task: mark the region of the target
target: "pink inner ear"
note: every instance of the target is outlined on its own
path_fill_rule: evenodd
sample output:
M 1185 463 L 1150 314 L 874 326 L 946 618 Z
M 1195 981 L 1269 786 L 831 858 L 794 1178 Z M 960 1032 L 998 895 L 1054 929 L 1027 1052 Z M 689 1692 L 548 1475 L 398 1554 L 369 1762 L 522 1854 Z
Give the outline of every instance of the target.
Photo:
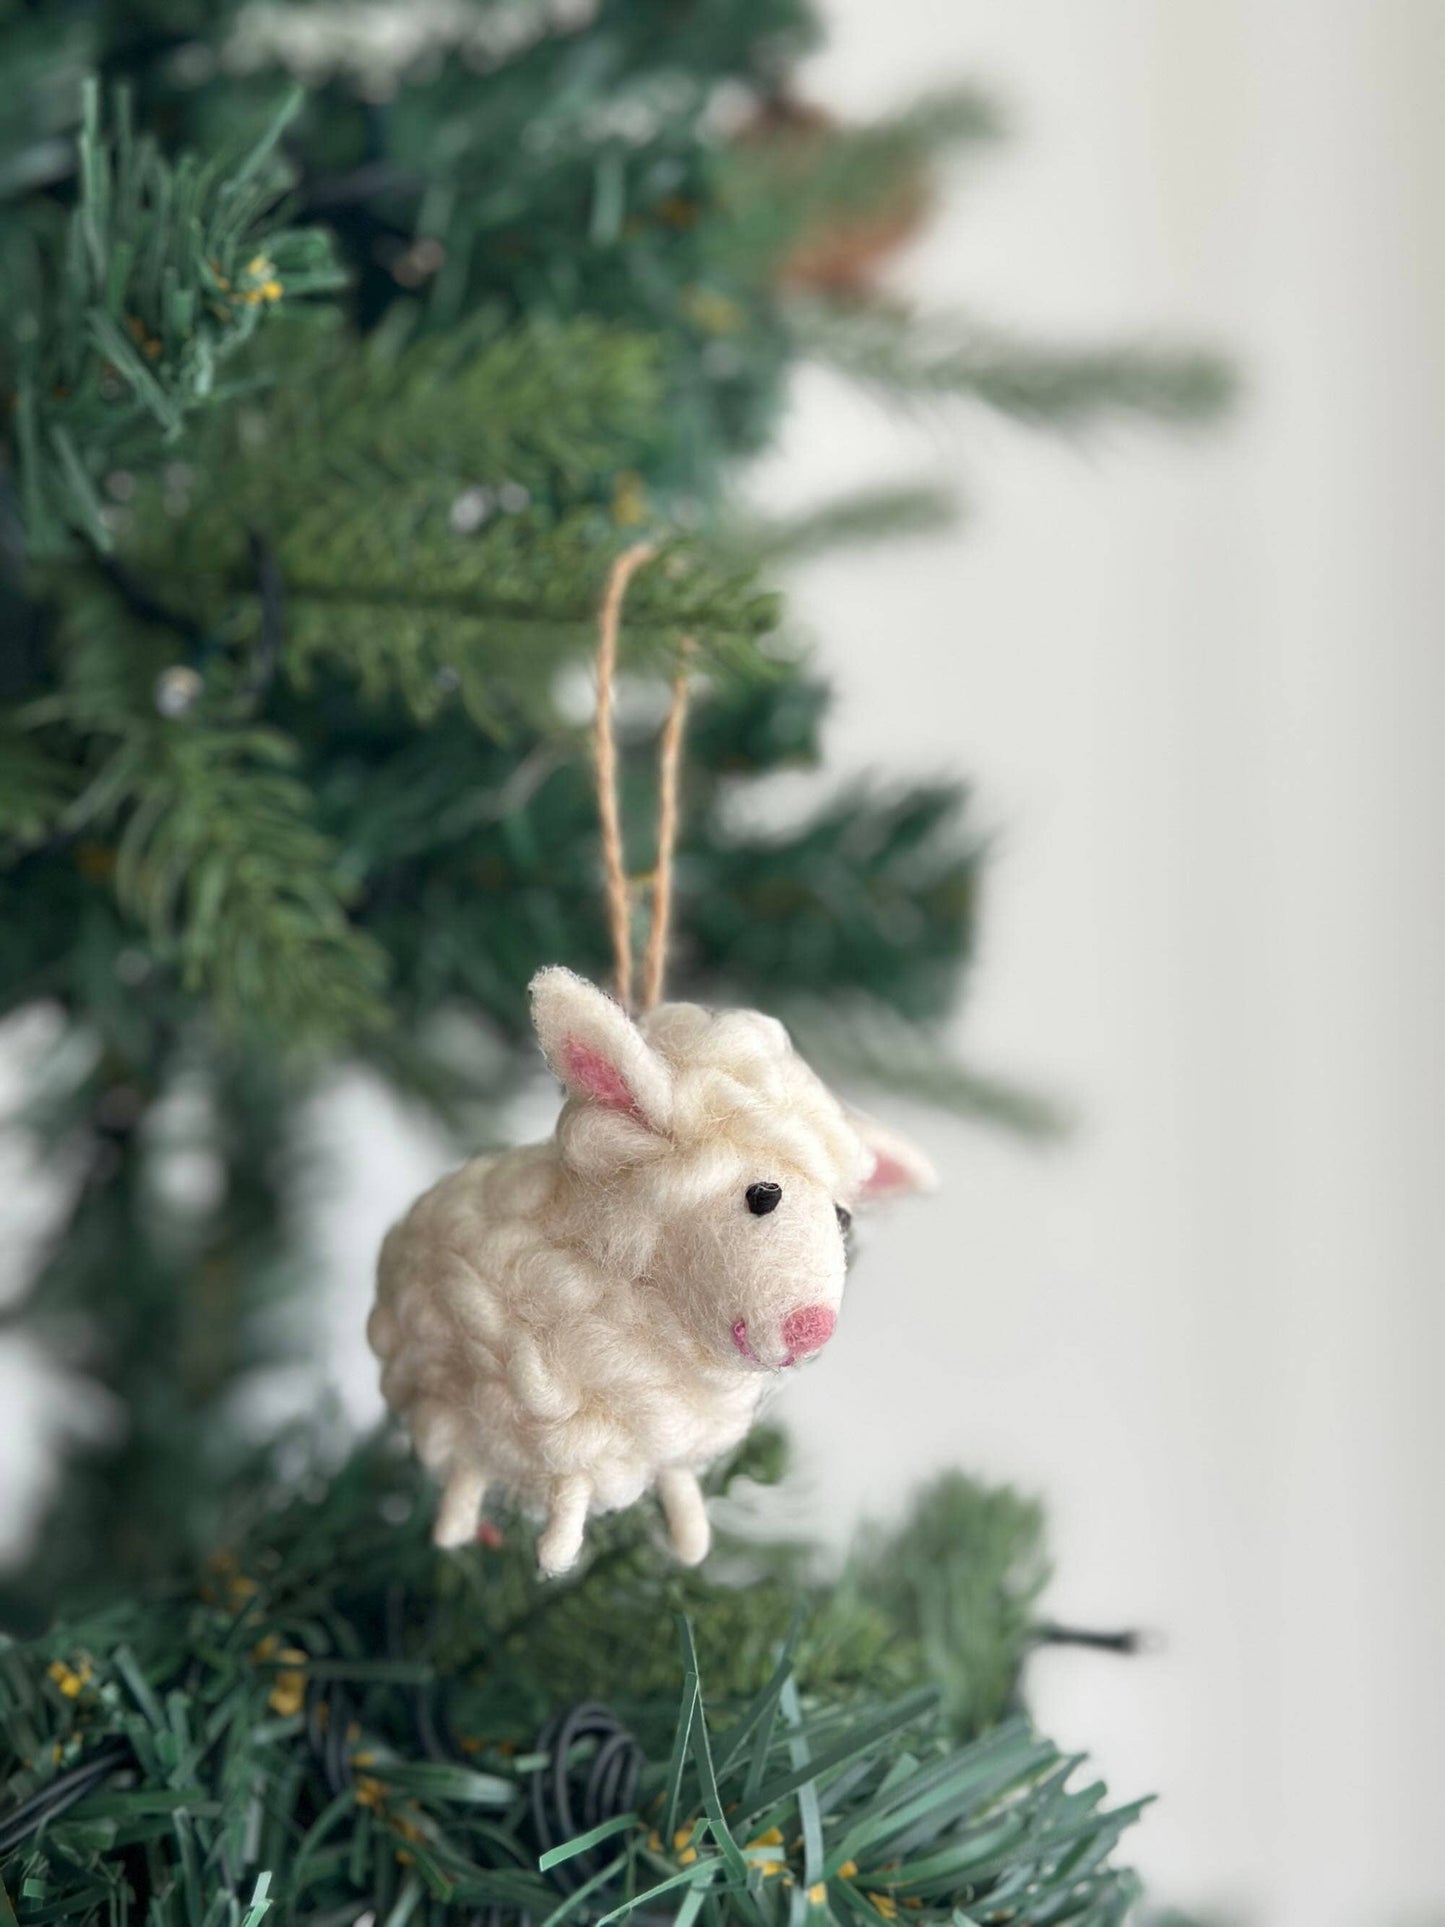
M 876 1152 L 874 1167 L 863 1187 L 862 1195 L 866 1198 L 879 1198 L 915 1188 L 914 1175 L 903 1162 L 884 1151 Z
M 559 1067 L 565 1082 L 571 1087 L 609 1109 L 619 1111 L 644 1122 L 634 1096 L 620 1071 L 604 1054 L 574 1036 L 567 1036 L 561 1046 Z

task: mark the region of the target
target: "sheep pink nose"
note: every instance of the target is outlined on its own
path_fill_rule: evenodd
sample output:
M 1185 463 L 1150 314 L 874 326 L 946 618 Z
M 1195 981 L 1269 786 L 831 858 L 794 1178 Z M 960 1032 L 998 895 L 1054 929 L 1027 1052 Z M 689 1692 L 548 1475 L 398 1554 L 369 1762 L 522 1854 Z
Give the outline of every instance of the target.
M 782 1323 L 782 1336 L 784 1344 L 793 1355 L 812 1353 L 822 1348 L 831 1336 L 836 1326 L 836 1313 L 830 1308 L 819 1303 L 802 1307 L 790 1313 Z

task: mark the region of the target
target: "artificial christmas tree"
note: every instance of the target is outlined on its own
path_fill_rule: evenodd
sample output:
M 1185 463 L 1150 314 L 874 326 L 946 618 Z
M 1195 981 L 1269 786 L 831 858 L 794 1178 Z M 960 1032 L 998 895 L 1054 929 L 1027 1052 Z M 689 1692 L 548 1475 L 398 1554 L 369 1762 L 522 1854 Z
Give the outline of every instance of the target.
M 645 679 L 689 636 L 699 674 L 677 868 L 677 988 L 787 1019 L 824 1075 L 880 1078 L 1027 1121 L 1028 1103 L 943 1066 L 935 1041 L 971 946 L 980 858 L 954 789 L 850 789 L 787 833 L 741 831 L 733 798 L 752 778 L 817 759 L 826 694 L 786 631 L 771 580 L 790 552 L 928 523 L 941 505 L 912 490 L 828 504 L 795 525 L 758 526 L 734 497 L 736 461 L 765 443 L 791 366 L 820 355 L 870 381 L 1072 425 L 1118 409 L 1189 420 L 1212 410 L 1226 383 L 1209 357 L 1019 348 L 984 327 L 918 322 L 885 295 L 880 264 L 914 217 L 934 156 L 996 132 L 987 104 L 965 94 L 856 130 L 799 107 L 795 74 L 814 27 L 800 4 L 463 0 L 407 7 L 61 3 L 0 8 L 0 50 L 18 106 L 0 148 L 0 388 L 5 393 L 0 657 L 0 1008 L 60 1013 L 25 1121 L 71 1174 L 69 1209 L 13 1313 L 71 1373 L 104 1389 L 117 1422 L 73 1450 L 34 1550 L 6 1586 L 5 1619 L 44 1638 L 4 1656 L 0 1879 L 21 1919 L 255 1920 L 269 1893 L 301 1920 L 407 1919 L 462 1906 L 594 1918 L 667 1880 L 666 1909 L 763 1915 L 980 1909 L 1039 1921 L 1116 1919 L 1129 1883 L 1104 1868 L 1120 1819 L 1063 1786 L 1065 1762 L 1000 1718 L 1032 1634 L 1032 1515 L 954 1492 L 957 1531 L 1006 1540 L 1006 1554 L 921 1609 L 899 1552 L 874 1556 L 788 1646 L 799 1556 L 740 1544 L 703 1577 L 667 1576 L 644 1521 L 617 1525 L 565 1591 L 524 1580 L 526 1528 L 450 1564 L 428 1550 L 412 1477 L 376 1446 L 339 1468 L 332 1439 L 257 1445 L 244 1404 L 296 1340 L 282 1313 L 306 1284 L 294 1247 L 300 1107 L 328 1065 L 359 1060 L 475 1140 L 530 1069 L 526 982 L 547 961 L 601 976 L 607 962 L 590 773 L 572 685 L 613 559 L 641 537 L 659 550 L 629 596 L 626 671 Z M 608 1738 L 547 1726 L 572 1701 L 604 1694 L 645 1761 L 612 1780 L 599 1835 L 569 1859 L 536 1777 L 601 1759 Z M 622 783 L 635 860 L 653 845 L 646 703 L 624 717 Z M 171 1182 L 179 1119 L 215 1175 L 202 1198 Z M 971 1639 L 937 1637 L 961 1603 L 992 1659 L 965 1666 Z M 678 1661 L 669 1609 L 691 1614 L 700 1666 Z M 939 1669 L 955 1731 L 923 1702 Z M 186 1579 L 222 1546 L 202 1594 Z

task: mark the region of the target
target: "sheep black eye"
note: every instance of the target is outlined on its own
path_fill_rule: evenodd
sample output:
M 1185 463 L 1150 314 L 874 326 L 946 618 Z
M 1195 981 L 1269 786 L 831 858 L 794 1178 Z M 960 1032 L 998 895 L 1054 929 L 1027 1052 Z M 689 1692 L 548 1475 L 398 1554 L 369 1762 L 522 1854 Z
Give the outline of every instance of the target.
M 782 1188 L 777 1182 L 763 1181 L 750 1185 L 747 1189 L 745 1195 L 747 1205 L 750 1212 L 758 1216 L 767 1215 L 777 1208 L 782 1199 Z
M 835 1205 L 835 1211 L 840 1230 L 846 1235 L 852 1225 L 852 1212 L 842 1205 Z

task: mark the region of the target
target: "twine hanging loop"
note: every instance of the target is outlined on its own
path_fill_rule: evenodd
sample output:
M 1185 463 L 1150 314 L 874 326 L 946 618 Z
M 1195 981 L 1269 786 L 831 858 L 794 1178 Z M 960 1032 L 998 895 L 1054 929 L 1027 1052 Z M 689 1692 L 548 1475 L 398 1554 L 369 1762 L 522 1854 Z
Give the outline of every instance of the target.
M 654 546 L 643 541 L 620 553 L 611 567 L 599 614 L 594 755 L 608 925 L 613 952 L 616 994 L 624 1009 L 631 1010 L 633 1001 L 633 954 L 631 928 L 631 888 L 626 869 L 620 809 L 614 699 L 622 608 L 630 580 L 657 554 Z M 640 1008 L 645 1013 L 661 1000 L 665 979 L 672 910 L 675 848 L 678 828 L 680 779 L 689 690 L 690 638 L 683 638 L 659 750 L 658 848 L 651 884 L 651 922 L 643 960 Z

